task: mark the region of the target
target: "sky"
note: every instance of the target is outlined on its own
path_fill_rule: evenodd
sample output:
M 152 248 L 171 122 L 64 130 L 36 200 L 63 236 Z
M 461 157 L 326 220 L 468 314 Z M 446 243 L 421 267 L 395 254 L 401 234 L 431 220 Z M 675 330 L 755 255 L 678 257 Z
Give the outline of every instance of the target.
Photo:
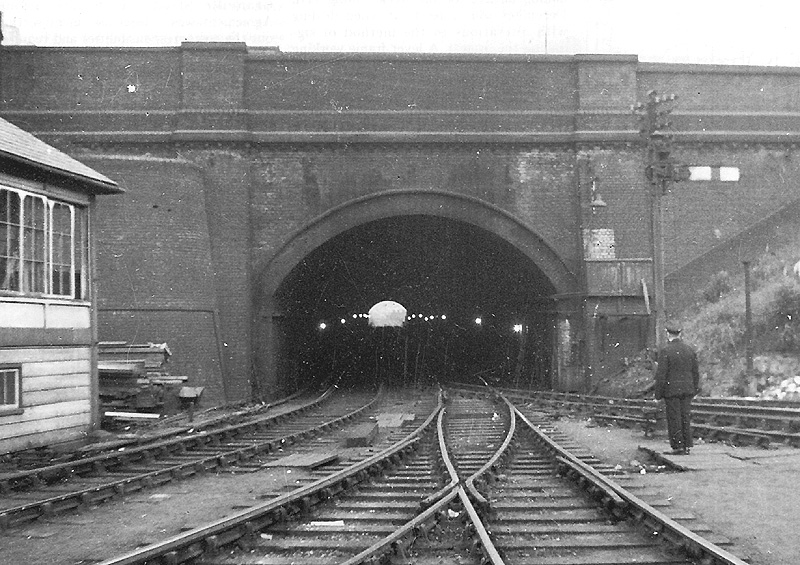
M 278 46 L 283 52 L 367 52 L 568 54 L 585 53 L 632 54 L 647 62 L 704 63 L 800 67 L 799 3 L 785 0 L 742 1 L 732 0 L 490 0 L 13 0 L 0 0 L 5 45 L 72 46 L 179 46 L 182 41 L 242 41 L 251 47 Z

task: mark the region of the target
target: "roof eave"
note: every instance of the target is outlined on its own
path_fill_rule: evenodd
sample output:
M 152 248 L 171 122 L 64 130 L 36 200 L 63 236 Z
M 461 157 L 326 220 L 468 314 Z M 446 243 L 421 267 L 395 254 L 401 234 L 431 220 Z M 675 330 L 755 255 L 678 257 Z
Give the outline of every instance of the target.
M 34 160 L 28 159 L 16 154 L 3 151 L 0 151 L 0 155 L 23 165 L 74 181 L 85 187 L 87 193 L 99 195 L 125 194 L 125 190 L 109 179 L 96 179 L 82 175 L 59 168 L 50 166 Z

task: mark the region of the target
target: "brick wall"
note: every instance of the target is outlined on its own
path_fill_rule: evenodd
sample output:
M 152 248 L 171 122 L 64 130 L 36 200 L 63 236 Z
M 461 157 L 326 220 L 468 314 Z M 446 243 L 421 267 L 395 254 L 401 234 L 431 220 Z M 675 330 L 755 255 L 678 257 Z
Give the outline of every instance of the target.
M 252 177 L 253 183 L 252 217 L 254 253 L 259 256 L 271 256 L 292 231 L 299 229 L 321 213 L 363 196 L 393 190 L 419 189 L 451 192 L 474 197 L 519 217 L 567 263 L 574 265 L 581 259 L 575 234 L 578 221 L 571 196 L 574 171 L 574 154 L 569 148 L 507 147 L 464 144 L 427 146 L 398 144 L 390 145 L 336 145 L 263 150 L 255 158 Z
M 111 178 L 119 179 L 126 193 L 118 198 L 98 199 L 95 221 L 97 258 L 99 340 L 121 340 L 138 343 L 167 342 L 173 354 L 169 368 L 172 374 L 189 376 L 189 385 L 207 386 L 206 402 L 217 403 L 226 400 L 220 353 L 221 340 L 217 289 L 205 197 L 205 184 L 201 169 L 185 160 L 136 156 L 86 155 L 82 160 Z
M 678 184 L 664 200 L 667 271 L 676 273 L 798 197 L 798 161 L 795 143 L 800 142 L 800 70 L 645 64 L 630 56 L 505 56 L 378 54 L 287 54 L 232 44 L 186 44 L 174 49 L 62 49 L 7 46 L 0 74 L 0 114 L 118 181 L 128 193 L 99 201 L 97 218 L 101 340 L 175 335 L 174 360 L 221 397 L 240 398 L 249 392 L 251 327 L 258 272 L 298 232 L 337 208 L 366 196 L 395 191 L 451 192 L 475 198 L 521 222 L 547 245 L 576 277 L 581 271 L 582 229 L 613 230 L 616 258 L 645 258 L 651 256 L 649 187 L 644 184 L 642 154 L 629 106 L 651 89 L 680 95 L 675 113 L 677 158 L 692 165 L 740 166 L 739 183 L 698 182 Z M 591 206 L 591 179 L 605 206 Z

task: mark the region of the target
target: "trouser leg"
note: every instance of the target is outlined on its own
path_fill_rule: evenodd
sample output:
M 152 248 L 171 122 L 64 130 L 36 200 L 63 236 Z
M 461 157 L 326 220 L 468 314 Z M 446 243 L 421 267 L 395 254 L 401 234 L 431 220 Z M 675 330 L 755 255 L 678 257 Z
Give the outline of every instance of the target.
M 684 447 L 688 449 L 693 446 L 693 437 L 691 427 L 691 408 L 692 396 L 682 396 L 680 399 L 681 409 L 680 407 L 681 427 L 681 433 Z
M 667 397 L 664 399 L 669 441 L 673 450 L 684 449 L 683 433 L 681 413 L 681 399 L 678 397 Z

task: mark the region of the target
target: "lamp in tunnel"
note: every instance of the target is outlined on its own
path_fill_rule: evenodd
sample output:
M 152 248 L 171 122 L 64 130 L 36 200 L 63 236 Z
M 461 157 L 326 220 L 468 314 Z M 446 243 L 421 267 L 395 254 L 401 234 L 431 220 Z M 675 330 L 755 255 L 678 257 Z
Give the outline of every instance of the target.
M 372 327 L 402 327 L 405 321 L 407 312 L 406 308 L 394 301 L 383 301 L 374 305 L 369 311 L 369 325 Z
M 480 317 L 476 317 L 474 321 L 475 324 L 479 326 L 482 324 L 482 318 Z
M 325 322 L 321 322 L 318 324 L 318 328 L 321 330 L 325 330 L 327 328 L 327 324 Z
M 521 333 L 523 329 L 523 328 L 522 324 L 515 324 L 513 327 L 513 331 L 516 333 Z

